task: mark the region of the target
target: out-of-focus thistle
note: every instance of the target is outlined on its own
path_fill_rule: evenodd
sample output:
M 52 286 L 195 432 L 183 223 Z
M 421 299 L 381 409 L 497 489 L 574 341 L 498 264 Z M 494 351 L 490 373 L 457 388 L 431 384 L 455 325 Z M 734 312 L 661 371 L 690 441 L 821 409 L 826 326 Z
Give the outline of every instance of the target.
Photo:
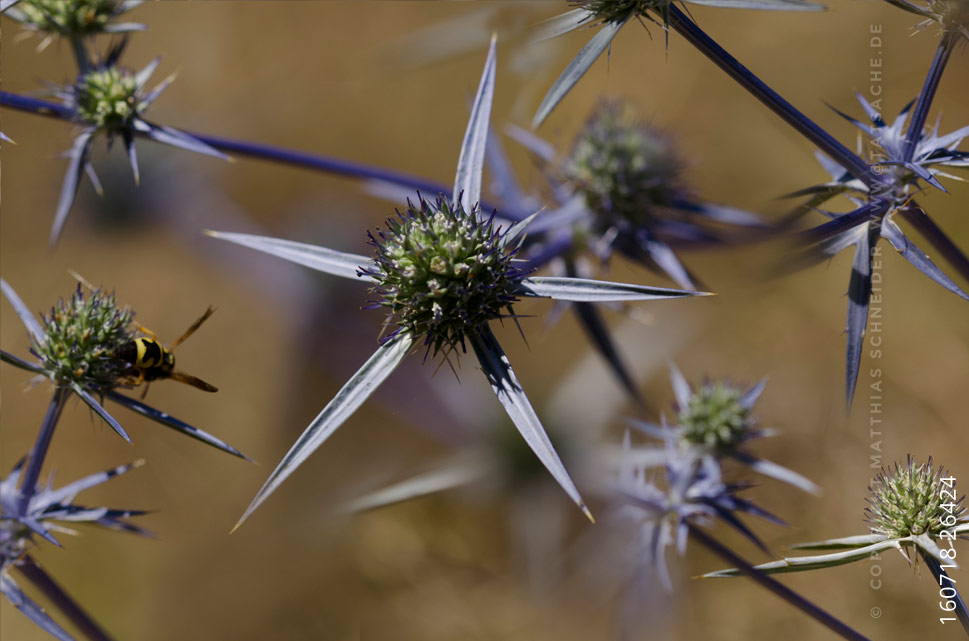
M 81 73 L 74 84 L 54 90 L 54 94 L 72 114 L 80 130 L 67 154 L 69 165 L 63 182 L 50 237 L 52 246 L 58 240 L 76 196 L 82 172 L 87 174 L 96 191 L 101 194 L 101 187 L 90 160 L 96 136 L 104 135 L 109 149 L 117 135 L 121 137 L 137 184 L 140 178 L 134 141 L 137 134 L 161 143 L 224 159 L 228 156 L 193 137 L 170 127 L 151 123 L 142 116 L 174 79 L 171 75 L 151 90 L 147 90 L 147 83 L 160 62 L 159 57 L 137 72 L 117 64 L 126 44 L 123 40 L 112 49 L 101 63 Z
M 969 612 L 944 569 L 958 567 L 956 561 L 957 551 L 953 546 L 956 539 L 969 539 L 969 514 L 963 504 L 964 497 L 957 494 L 954 477 L 946 476 L 943 467 L 934 468 L 931 457 L 926 463 L 917 463 L 910 455 L 905 463 L 881 472 L 871 485 L 865 520 L 870 524 L 871 534 L 861 535 L 793 545 L 793 549 L 814 550 L 843 550 L 829 554 L 787 558 L 754 567 L 765 574 L 798 572 L 831 567 L 868 559 L 887 550 L 895 549 L 910 563 L 914 563 L 909 553 L 914 552 L 924 561 L 943 588 L 950 588 L 952 608 L 965 628 L 969 632 Z M 741 575 L 735 568 L 708 573 L 705 577 L 728 577 Z
M 21 23 L 28 29 L 48 34 L 48 37 L 59 36 L 70 38 L 78 38 L 103 34 L 114 34 L 147 29 L 144 25 L 137 23 L 120 23 L 115 20 L 125 12 L 141 4 L 140 0 L 3 0 L 0 9 L 8 17 Z
M 620 103 L 605 103 L 595 111 L 575 141 L 572 151 L 562 168 L 565 180 L 572 184 L 576 192 L 582 194 L 588 208 L 602 219 L 597 226 L 601 228 L 630 225 L 644 226 L 662 216 L 660 212 L 686 195 L 682 179 L 684 164 L 677 154 L 669 137 L 653 127 L 636 122 Z
M 521 255 L 537 267 L 548 264 L 553 274 L 589 278 L 597 276 L 597 266 L 606 264 L 615 253 L 665 276 L 683 288 L 699 288 L 698 279 L 682 264 L 676 250 L 682 247 L 695 248 L 751 240 L 767 227 L 763 221 L 752 213 L 698 199 L 684 177 L 685 164 L 669 135 L 637 119 L 625 102 L 602 102 L 590 117 L 567 154 L 557 155 L 551 144 L 522 129 L 510 126 L 508 134 L 530 151 L 548 180 L 554 206 L 532 229 L 541 227 L 543 234 L 532 233 L 525 241 Z M 630 397 L 645 406 L 638 387 L 598 309 L 584 302 L 570 304 L 584 330 Z M 502 197 L 502 205 L 516 212 L 525 212 L 542 202 L 521 187 L 497 138 L 489 139 L 488 159 L 495 176 L 495 189 Z
M 52 476 L 45 485 L 37 484 L 24 513 L 20 513 L 18 502 L 21 492 L 17 489 L 24 467 L 26 456 L 0 484 L 0 510 L 4 516 L 0 520 L 0 554 L 5 564 L 14 562 L 29 550 L 33 543 L 30 537 L 35 534 L 60 547 L 53 533 L 76 534 L 73 530 L 59 524 L 66 522 L 75 523 L 88 522 L 110 529 L 132 532 L 145 536 L 151 536 L 149 532 L 125 521 L 130 517 L 142 515 L 144 511 L 113 509 L 102 507 L 87 507 L 75 504 L 74 500 L 79 493 L 143 465 L 143 460 L 90 475 L 70 484 L 54 489 Z
M 542 24 L 537 36 L 537 40 L 546 40 L 581 28 L 592 27 L 599 29 L 597 33 L 570 63 L 550 88 L 533 118 L 532 127 L 537 128 L 585 73 L 602 53 L 608 49 L 612 40 L 623 26 L 635 20 L 645 25 L 644 19 L 660 26 L 669 37 L 671 0 L 573 0 L 575 8 Z M 823 10 L 822 6 L 801 0 L 685 0 L 690 3 L 728 8 L 799 11 L 812 11 Z
M 969 168 L 969 153 L 955 149 L 969 133 L 969 126 L 944 135 L 939 135 L 939 121 L 933 127 L 911 131 L 915 120 L 906 128 L 911 104 L 889 125 L 880 115 L 861 95 L 857 97 L 872 124 L 864 123 L 841 113 L 867 135 L 871 166 L 879 177 L 877 185 L 870 185 L 847 174 L 841 166 L 819 154 L 819 159 L 832 176 L 832 181 L 796 192 L 793 196 L 810 196 L 795 213 L 817 210 L 833 220 L 805 233 L 804 238 L 818 241 L 793 261 L 799 267 L 823 261 L 852 246 L 855 252 L 848 294 L 846 373 L 846 400 L 850 409 L 858 376 L 871 297 L 873 265 L 878 255 L 876 244 L 883 237 L 907 260 L 921 272 L 946 289 L 967 300 L 969 296 L 947 275 L 904 233 L 896 221 L 896 215 L 917 217 L 916 222 L 926 217 L 913 199 L 922 188 L 921 182 L 945 191 L 938 178 L 958 178 L 946 172 L 945 168 Z M 820 207 L 838 194 L 847 197 L 854 207 L 850 213 L 840 214 L 824 211 Z
M 538 297 L 581 302 L 630 301 L 694 296 L 699 293 L 575 278 L 529 277 L 513 263 L 523 233 L 534 215 L 506 230 L 495 229 L 493 217 L 482 217 L 479 210 L 482 176 L 495 77 L 495 43 L 493 38 L 459 156 L 453 195 L 430 203 L 420 197 L 387 223 L 385 230 L 369 237 L 374 248 L 373 258 L 344 253 L 317 246 L 271 238 L 222 232 L 208 232 L 214 236 L 268 253 L 332 274 L 371 282 L 377 305 L 390 309 L 387 325 L 393 327 L 369 361 L 351 378 L 297 440 L 244 512 L 241 523 L 374 392 L 398 365 L 422 341 L 427 353 L 444 350 L 445 358 L 459 347 L 463 353 L 470 344 L 494 392 L 531 448 L 582 511 L 590 514 L 554 449 L 488 323 L 515 316 L 510 306 L 521 297 Z
M 119 305 L 114 295 L 101 289 L 94 289 L 86 295 L 81 284 L 68 300 L 60 300 L 39 323 L 14 290 L 5 280 L 0 279 L 0 287 L 27 329 L 30 339 L 30 351 L 38 360 L 34 362 L 27 361 L 0 349 L 0 357 L 4 362 L 37 374 L 36 381 L 47 379 L 53 384 L 55 391 L 49 428 L 51 433 L 69 394 L 77 395 L 124 439 L 131 442 L 126 432 L 102 405 L 107 398 L 163 425 L 241 458 L 249 458 L 220 439 L 117 391 L 134 384 L 136 374 L 131 363 L 120 356 L 121 349 L 138 336 L 130 309 Z M 51 434 L 38 440 L 48 439 L 39 451 L 41 461 Z M 34 461 L 32 457 L 30 472 L 39 474 L 39 468 L 33 471 Z
M 695 288 L 696 280 L 682 264 L 674 250 L 676 245 L 693 246 L 730 241 L 722 232 L 724 227 L 751 228 L 764 227 L 765 223 L 753 213 L 698 200 L 684 177 L 687 164 L 679 154 L 671 137 L 653 126 L 641 122 L 626 104 L 619 102 L 602 102 L 592 114 L 565 157 L 557 157 L 547 143 L 520 129 L 512 129 L 511 134 L 543 163 L 543 169 L 562 208 L 573 209 L 572 224 L 549 234 L 545 245 L 568 247 L 560 253 L 573 264 L 584 255 L 590 254 L 605 263 L 615 251 L 627 258 L 665 275 L 682 287 Z M 544 254 L 544 248 L 540 244 L 528 254 Z M 569 233 L 568 242 L 564 243 L 559 237 Z
M 738 517 L 739 513 L 751 514 L 782 525 L 780 520 L 736 494 L 747 486 L 724 483 L 719 462 L 712 456 L 695 449 L 685 449 L 678 446 L 676 434 L 667 433 L 661 466 L 643 465 L 636 448 L 632 447 L 628 431 L 623 440 L 617 477 L 605 488 L 607 496 L 611 494 L 615 506 L 611 517 L 622 523 L 631 524 L 637 532 L 634 537 L 642 544 L 632 551 L 639 563 L 653 567 L 667 591 L 673 590 L 665 558 L 665 549 L 674 544 L 680 556 L 685 553 L 689 530 L 688 524 L 710 526 L 717 518 L 729 524 L 762 549 L 766 550 L 762 542 Z
M 89 523 L 109 529 L 123 531 L 151 537 L 151 533 L 127 521 L 131 517 L 142 515 L 145 511 L 99 507 L 88 507 L 74 503 L 76 495 L 143 464 L 141 460 L 88 476 L 59 488 L 54 488 L 52 476 L 45 486 L 37 483 L 24 510 L 21 504 L 22 490 L 17 490 L 25 460 L 21 460 L 10 474 L 0 482 L 0 593 L 36 624 L 56 638 L 69 641 L 72 637 L 37 604 L 23 592 L 12 576 L 15 571 L 28 581 L 90 639 L 107 639 L 108 637 L 71 597 L 61 589 L 31 557 L 30 552 L 35 544 L 32 535 L 36 534 L 55 545 L 61 546 L 52 533 L 77 534 L 65 524 Z
M 969 0 L 917 0 L 913 2 L 906 0 L 886 0 L 887 2 L 927 19 L 917 27 L 921 30 L 934 23 L 938 24 L 945 33 L 952 33 L 960 35 L 963 39 L 969 39 Z
M 729 458 L 759 473 L 815 494 L 820 492 L 818 486 L 803 476 L 773 462 L 758 458 L 745 449 L 746 445 L 756 439 L 774 435 L 775 431 L 758 427 L 758 421 L 751 411 L 766 386 L 766 379 L 746 389 L 724 381 L 707 382 L 694 389 L 677 368 L 671 364 L 671 380 L 676 400 L 676 417 L 678 424 L 673 426 L 657 425 L 640 421 L 629 421 L 636 429 L 664 441 L 672 438 L 680 449 L 694 451 L 697 456 L 708 455 L 718 460 Z M 667 450 L 660 448 L 643 448 L 637 450 L 636 459 L 645 466 L 663 465 Z

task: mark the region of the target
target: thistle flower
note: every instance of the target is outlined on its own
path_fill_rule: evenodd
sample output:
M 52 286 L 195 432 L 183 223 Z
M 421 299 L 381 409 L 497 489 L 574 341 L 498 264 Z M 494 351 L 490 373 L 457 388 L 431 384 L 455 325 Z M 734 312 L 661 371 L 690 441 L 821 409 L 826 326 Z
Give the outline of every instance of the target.
M 891 4 L 927 19 L 919 25 L 917 29 L 923 29 L 933 23 L 937 23 L 945 33 L 957 34 L 963 38 L 969 39 L 969 0 L 917 0 L 913 2 L 909 0 L 885 0 Z
M 683 288 L 696 289 L 699 281 L 681 261 L 676 252 L 679 247 L 698 247 L 735 242 L 766 225 L 753 213 L 696 199 L 683 174 L 686 164 L 678 153 L 671 138 L 654 127 L 641 123 L 625 103 L 604 101 L 593 112 L 567 154 L 558 155 L 551 144 L 518 127 L 509 127 L 508 134 L 534 155 L 549 182 L 554 205 L 531 229 L 520 254 L 536 267 L 548 265 L 556 275 L 589 278 L 596 277 L 595 265 L 609 262 L 614 252 L 652 271 L 663 274 Z M 607 326 L 596 307 L 587 303 L 570 304 L 585 332 L 631 398 L 641 406 L 647 406 Z M 521 217 L 539 207 L 541 200 L 523 188 L 495 136 L 488 141 L 488 158 L 502 206 L 513 212 L 512 217 Z
M 696 288 L 696 280 L 680 261 L 673 248 L 678 245 L 701 245 L 727 241 L 711 224 L 751 229 L 765 226 L 759 217 L 749 212 L 697 200 L 684 176 L 685 164 L 668 135 L 638 120 L 628 106 L 620 102 L 603 102 L 592 114 L 573 144 L 571 152 L 564 158 L 554 158 L 547 149 L 547 144 L 520 130 L 512 130 L 514 137 L 545 162 L 549 175 L 558 177 L 552 185 L 554 191 L 566 197 L 578 196 L 584 205 L 572 225 L 571 247 L 577 252 L 591 252 L 604 262 L 616 251 L 631 260 L 665 275 L 682 287 Z
M 723 480 L 720 465 L 714 457 L 697 450 L 678 448 L 674 434 L 668 434 L 665 442 L 661 481 L 658 474 L 649 474 L 632 446 L 628 431 L 623 441 L 618 474 L 611 489 L 614 497 L 613 519 L 633 525 L 639 532 L 637 537 L 642 543 L 642 560 L 654 567 L 664 587 L 671 592 L 672 585 L 665 559 L 665 548 L 674 545 L 681 556 L 685 553 L 690 523 L 709 526 L 716 519 L 721 519 L 736 529 L 761 549 L 766 549 L 761 541 L 738 517 L 738 513 L 751 514 L 782 525 L 777 518 L 736 495 L 744 486 L 726 484 Z
M 904 465 L 897 464 L 890 470 L 883 469 L 872 485 L 865 520 L 870 524 L 872 533 L 794 545 L 793 549 L 816 550 L 844 550 L 829 554 L 800 557 L 791 557 L 757 566 L 763 573 L 797 572 L 831 567 L 868 559 L 887 550 L 895 549 L 911 564 L 909 552 L 914 550 L 935 572 L 943 570 L 938 565 L 956 566 L 956 552 L 952 546 L 956 539 L 969 539 L 969 518 L 961 497 L 955 500 L 955 478 L 946 476 L 943 468 L 933 469 L 932 460 L 918 465 L 910 455 Z M 722 570 L 704 575 L 710 577 L 739 576 L 738 570 Z
M 68 301 L 61 300 L 38 322 L 13 288 L 4 280 L 0 278 L 0 288 L 29 332 L 30 351 L 38 360 L 32 363 L 0 349 L 0 358 L 5 362 L 38 375 L 37 380 L 49 379 L 55 388 L 54 413 L 47 428 L 52 432 L 69 392 L 77 395 L 120 436 L 130 443 L 130 439 L 121 424 L 104 409 L 103 402 L 107 398 L 163 425 L 241 458 L 249 459 L 242 453 L 216 437 L 117 391 L 135 384 L 132 364 L 123 357 L 123 348 L 138 336 L 133 323 L 134 312 L 119 305 L 114 294 L 93 288 L 87 295 L 80 284 Z
M 603 219 L 598 226 L 608 227 L 618 224 L 642 225 L 659 218 L 657 210 L 670 206 L 686 195 L 682 179 L 684 163 L 677 155 L 670 139 L 661 132 L 649 126 L 636 123 L 620 104 L 604 103 L 592 116 L 578 136 L 563 168 L 564 176 L 584 198 L 588 208 Z
M 644 19 L 659 25 L 668 34 L 671 0 L 575 0 L 571 3 L 578 7 L 545 22 L 539 32 L 537 40 L 546 40 L 584 27 L 595 27 L 599 30 L 556 80 L 545 96 L 532 121 L 532 128 L 537 128 L 598 58 L 608 49 L 613 39 L 623 26 L 635 19 L 644 24 Z M 694 4 L 729 8 L 804 11 L 821 10 L 825 7 L 801 0 L 686 0 Z
M 75 38 L 104 34 L 114 34 L 147 29 L 144 25 L 136 23 L 120 23 L 115 20 L 125 12 L 141 4 L 140 0 L 15 0 L 5 0 L 0 8 L 6 16 L 23 24 L 26 28 L 56 36 Z
M 948 490 L 954 485 L 951 481 L 947 484 L 943 482 L 945 470 L 941 467 L 933 471 L 931 457 L 925 464 L 917 464 L 910 455 L 904 465 L 895 464 L 894 469 L 881 471 L 874 481 L 866 512 L 872 531 L 883 535 L 888 538 L 901 538 L 926 534 L 937 539 L 959 522 L 969 521 L 963 501 L 964 497 L 954 500 L 946 495 L 956 496 Z
M 145 514 L 144 511 L 83 506 L 74 503 L 76 496 L 83 491 L 106 482 L 144 464 L 142 460 L 91 475 L 57 489 L 53 488 L 53 476 L 49 479 L 46 485 L 37 485 L 31 494 L 26 510 L 21 511 L 19 503 L 24 492 L 17 489 L 24 467 L 26 457 L 19 462 L 8 476 L 0 482 L 0 511 L 4 515 L 0 522 L 0 556 L 4 565 L 15 562 L 32 547 L 32 534 L 36 534 L 56 545 L 61 545 L 53 536 L 54 532 L 72 534 L 77 533 L 61 524 L 88 522 L 110 529 L 126 531 L 150 537 L 151 533 L 127 522 L 128 518 Z
M 35 544 L 31 535 L 35 534 L 60 547 L 52 532 L 75 534 L 65 523 L 91 523 L 109 529 L 124 531 L 150 537 L 151 533 L 127 521 L 131 517 L 146 514 L 142 511 L 82 506 L 74 503 L 75 497 L 83 491 L 105 482 L 143 464 L 139 461 L 88 476 L 57 489 L 53 488 L 53 476 L 45 486 L 37 485 L 30 494 L 16 488 L 25 462 L 21 460 L 10 474 L 0 482 L 0 593 L 36 624 L 50 634 L 63 641 L 71 641 L 72 637 L 37 604 L 22 591 L 12 576 L 13 571 L 17 571 L 69 618 L 84 631 L 100 631 L 98 625 L 32 559 L 30 551 Z M 25 510 L 23 506 L 23 496 L 30 496 Z M 108 638 L 103 635 L 90 638 Z
M 240 524 L 370 396 L 421 340 L 428 351 L 450 351 L 469 342 L 493 390 L 530 447 L 576 504 L 589 514 L 575 486 L 558 457 L 490 327 L 489 321 L 515 315 L 510 308 L 516 297 L 541 297 L 583 302 L 644 300 L 697 295 L 693 292 L 570 278 L 527 277 L 502 253 L 511 253 L 533 216 L 502 232 L 493 228 L 493 219 L 479 219 L 478 207 L 495 76 L 495 43 L 493 38 L 459 157 L 452 197 L 429 203 L 420 198 L 389 222 L 383 234 L 371 235 L 373 259 L 297 242 L 242 234 L 207 232 L 213 236 L 268 253 L 335 275 L 370 281 L 381 305 L 391 310 L 387 325 L 395 327 L 368 362 L 353 376 L 306 429 L 267 480 L 241 518 Z
M 161 143 L 224 159 L 228 156 L 193 137 L 170 127 L 152 124 L 142 116 L 174 79 L 172 75 L 151 90 L 147 90 L 147 83 L 160 62 L 160 58 L 155 59 L 140 71 L 135 72 L 117 64 L 127 42 L 123 41 L 108 53 L 104 61 L 90 69 L 84 69 L 74 84 L 54 90 L 54 94 L 73 114 L 80 131 L 67 155 L 69 163 L 62 186 L 50 237 L 51 246 L 57 242 L 77 193 L 82 172 L 86 172 L 96 190 L 100 195 L 101 187 L 90 160 L 95 138 L 99 134 L 105 137 L 109 150 L 116 135 L 121 137 L 134 175 L 135 183 L 139 183 L 140 177 L 134 140 L 136 136 L 143 136 Z
M 708 382 L 696 388 L 691 387 L 681 372 L 671 363 L 670 376 L 676 399 L 676 417 L 679 424 L 672 426 L 660 425 L 636 420 L 628 421 L 633 428 L 661 440 L 672 439 L 680 450 L 687 450 L 719 460 L 727 458 L 736 461 L 758 473 L 814 494 L 820 493 L 818 486 L 803 476 L 778 464 L 759 458 L 747 451 L 746 445 L 756 439 L 774 435 L 775 431 L 758 427 L 757 417 L 753 413 L 753 408 L 766 387 L 766 378 L 748 389 L 723 381 Z M 636 460 L 647 467 L 661 465 L 665 462 L 665 449 L 655 448 L 640 448 L 636 453 Z
M 911 104 L 889 125 L 863 97 L 857 96 L 872 124 L 868 125 L 841 113 L 869 137 L 872 151 L 871 166 L 878 171 L 880 182 L 873 187 L 848 175 L 841 166 L 819 155 L 819 159 L 832 176 L 832 181 L 797 192 L 791 196 L 810 196 L 809 200 L 799 207 L 801 211 L 817 210 L 833 220 L 806 233 L 806 239 L 821 239 L 797 259 L 801 266 L 830 258 L 851 246 L 856 247 L 849 287 L 849 304 L 847 326 L 846 402 L 850 409 L 858 375 L 871 294 L 872 265 L 878 240 L 884 237 L 907 260 L 933 281 L 962 298 L 969 300 L 969 296 L 926 255 L 902 230 L 895 220 L 896 215 L 926 217 L 913 199 L 922 181 L 944 191 L 939 177 L 956 178 L 943 169 L 969 167 L 969 153 L 955 149 L 969 133 L 969 126 L 941 136 L 938 121 L 932 129 L 912 131 L 915 121 L 905 130 Z M 847 197 L 855 207 L 849 214 L 837 214 L 820 210 L 823 204 L 839 194 Z
M 133 312 L 127 307 L 120 307 L 113 293 L 96 290 L 86 297 L 80 283 L 77 290 L 67 301 L 60 299 L 46 316 L 42 315 L 43 341 L 32 341 L 31 351 L 40 358 L 40 366 L 55 386 L 76 386 L 101 394 L 121 385 L 130 374 L 131 365 L 117 356 L 122 347 L 136 337 L 133 325 Z
M 387 229 L 369 237 L 374 253 L 374 267 L 361 267 L 360 274 L 376 281 L 372 290 L 379 298 L 376 305 L 386 308 L 389 314 L 386 324 L 396 328 L 388 338 L 404 330 L 416 336 L 426 336 L 426 344 L 435 354 L 443 348 L 447 354 L 460 345 L 464 349 L 467 332 L 503 317 L 515 317 L 511 304 L 517 301 L 516 288 L 525 273 L 512 261 L 517 250 L 504 251 L 508 244 L 507 233 L 496 230 L 493 215 L 486 219 L 480 218 L 476 203 L 465 213 L 459 197 L 455 204 L 440 196 L 432 203 L 420 197 L 418 206 L 409 201 L 404 212 L 387 221 Z

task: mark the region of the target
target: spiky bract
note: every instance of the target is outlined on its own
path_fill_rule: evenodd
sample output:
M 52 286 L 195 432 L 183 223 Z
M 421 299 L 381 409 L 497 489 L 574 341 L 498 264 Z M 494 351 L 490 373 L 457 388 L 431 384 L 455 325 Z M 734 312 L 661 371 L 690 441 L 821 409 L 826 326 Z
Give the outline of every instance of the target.
M 378 281 L 373 290 L 379 297 L 378 304 L 390 310 L 387 324 L 403 331 L 426 337 L 425 343 L 435 354 L 442 349 L 447 353 L 459 345 L 464 349 L 464 336 L 475 332 L 489 321 L 513 314 L 511 305 L 517 300 L 514 292 L 524 273 L 513 263 L 514 249 L 507 251 L 503 246 L 504 233 L 494 225 L 494 216 L 480 220 L 475 204 L 468 213 L 461 204 L 439 198 L 432 202 L 421 198 L 417 205 L 409 201 L 406 209 L 387 221 L 385 229 L 369 235 L 375 267 L 360 270 Z

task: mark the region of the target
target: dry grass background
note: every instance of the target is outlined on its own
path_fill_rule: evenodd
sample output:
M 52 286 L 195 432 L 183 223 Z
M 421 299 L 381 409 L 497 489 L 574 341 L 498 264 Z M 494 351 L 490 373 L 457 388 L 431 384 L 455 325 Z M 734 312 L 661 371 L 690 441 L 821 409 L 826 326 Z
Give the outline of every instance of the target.
M 227 532 L 283 452 L 374 346 L 381 314 L 359 310 L 367 296 L 361 288 L 200 236 L 200 228 L 263 232 L 365 253 L 364 230 L 378 225 L 391 209 L 345 180 L 244 159 L 231 164 L 141 142 L 142 185 L 135 189 L 118 150 L 96 159 L 108 196 L 100 201 L 85 184 L 58 248 L 49 251 L 46 242 L 70 138 L 66 124 L 4 110 L 1 127 L 19 144 L 3 146 L 0 270 L 32 309 L 43 310 L 73 289 L 68 267 L 117 292 L 164 341 L 178 335 L 209 303 L 219 311 L 178 353 L 181 367 L 221 387 L 214 397 L 165 381 L 152 385 L 149 402 L 223 438 L 263 463 L 250 466 L 117 409 L 135 444 L 128 447 L 76 402 L 67 409 L 48 457 L 62 481 L 142 457 L 148 465 L 83 497 L 90 502 L 155 510 L 139 521 L 159 534 L 158 542 L 87 529 L 60 550 L 44 546 L 38 558 L 118 639 L 442 639 L 610 639 L 621 607 L 638 610 L 631 639 L 826 639 L 826 631 L 746 581 L 698 582 L 688 577 L 722 566 L 697 546 L 672 561 L 676 591 L 624 604 L 614 596 L 618 582 L 591 581 L 581 567 L 590 529 L 548 478 L 531 513 L 539 534 L 549 502 L 566 513 L 569 534 L 559 580 L 533 586 L 507 521 L 517 493 L 455 493 L 350 519 L 332 517 L 333 505 L 354 491 L 414 470 L 450 449 L 447 435 L 495 414 L 490 393 L 466 360 L 461 385 L 443 385 L 470 409 L 453 417 L 430 391 L 432 370 L 414 358 L 236 534 Z M 419 69 L 402 67 L 406 54 L 426 47 L 399 39 L 430 25 L 482 11 L 482 33 L 499 30 L 498 84 L 492 124 L 527 123 L 545 88 L 589 35 L 572 34 L 541 50 L 529 49 L 512 31 L 562 10 L 562 2 L 326 2 L 151 2 L 130 14 L 151 29 L 134 37 L 125 60 L 137 67 L 164 53 L 159 76 L 178 70 L 179 78 L 152 110 L 151 119 L 185 129 L 317 151 L 450 181 L 485 49 Z M 645 318 L 633 322 L 613 313 L 654 407 L 672 402 L 663 359 L 673 358 L 689 377 L 771 378 L 758 412 L 783 435 L 760 444 L 757 452 L 811 477 L 825 489 L 820 500 L 768 481 L 751 494 L 792 526 L 754 525 L 774 551 L 798 541 L 862 533 L 870 443 L 865 359 L 854 413 L 843 412 L 843 336 L 849 257 L 783 280 L 766 279 L 771 249 L 747 248 L 686 256 L 719 298 L 642 306 Z M 600 60 L 540 132 L 563 146 L 601 96 L 627 97 L 647 117 L 672 132 L 695 163 L 690 176 L 704 198 L 771 214 L 781 209 L 776 196 L 825 179 L 810 146 L 676 36 L 632 26 L 617 37 L 609 63 Z M 854 141 L 855 131 L 823 104 L 858 114 L 851 92 L 868 90 L 870 24 L 883 25 L 885 113 L 892 116 L 917 93 L 937 42 L 932 29 L 911 36 L 912 17 L 875 0 L 833 0 L 828 13 L 798 14 L 691 9 L 701 26 L 792 102 L 843 140 Z M 928 281 L 887 248 L 883 273 L 884 460 L 934 455 L 969 488 L 969 436 L 965 406 L 969 359 L 966 304 Z M 507 351 L 550 429 L 599 429 L 630 413 L 568 316 L 550 329 L 538 317 L 525 323 L 529 347 L 505 328 Z M 883 588 L 869 589 L 870 566 L 854 565 L 783 580 L 874 639 L 956 639 L 957 629 L 940 625 L 929 572 L 911 570 L 897 554 L 881 561 Z M 6 471 L 30 447 L 50 396 L 43 386 L 24 394 L 25 373 L 4 366 L 1 468 Z M 31 92 L 41 79 L 67 82 L 72 72 L 69 49 L 56 44 L 41 54 L 6 20 L 2 26 L 3 88 Z M 925 196 L 926 208 L 963 248 L 969 248 L 968 186 L 950 181 L 950 193 Z M 965 49 L 954 56 L 935 104 L 947 132 L 966 123 Z M 46 638 L 4 601 L 0 631 L 5 640 Z M 9 306 L 1 305 L 0 345 L 22 355 L 27 338 Z M 660 284 L 658 278 L 617 262 L 611 277 Z M 526 156 L 508 143 L 523 177 L 539 182 Z M 718 526 L 716 533 L 756 561 L 761 555 Z M 541 316 L 549 308 L 534 304 L 521 310 Z

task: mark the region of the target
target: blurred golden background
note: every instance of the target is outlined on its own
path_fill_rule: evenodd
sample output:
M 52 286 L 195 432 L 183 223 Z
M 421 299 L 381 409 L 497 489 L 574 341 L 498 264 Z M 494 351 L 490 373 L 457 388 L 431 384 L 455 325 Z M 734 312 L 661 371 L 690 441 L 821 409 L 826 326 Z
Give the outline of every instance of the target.
M 724 565 L 693 543 L 684 558 L 669 554 L 676 592 L 668 597 L 654 584 L 641 595 L 607 567 L 609 553 L 548 475 L 535 481 L 541 491 L 499 487 L 451 493 L 351 518 L 333 515 L 341 501 L 419 470 L 452 450 L 510 428 L 471 359 L 463 359 L 461 382 L 414 357 L 234 535 L 227 534 L 271 469 L 307 424 L 373 350 L 383 314 L 359 309 L 369 297 L 361 286 L 202 236 L 201 228 L 262 233 L 368 254 L 365 234 L 393 211 L 352 181 L 246 159 L 228 163 L 139 140 L 142 182 L 135 188 L 119 145 L 106 156 L 100 143 L 94 160 L 107 194 L 100 200 L 85 180 L 59 246 L 49 250 L 47 240 L 71 138 L 70 124 L 4 109 L 1 129 L 18 144 L 3 144 L 0 271 L 32 310 L 45 310 L 75 287 L 69 268 L 117 294 L 164 343 L 179 335 L 210 303 L 219 311 L 178 353 L 180 367 L 219 386 L 217 396 L 165 381 L 152 384 L 147 402 L 228 441 L 262 463 L 251 466 L 114 406 L 135 444 L 129 447 L 76 401 L 66 409 L 47 460 L 61 483 L 141 457 L 148 465 L 79 497 L 84 503 L 153 510 L 137 522 L 159 534 L 155 541 L 87 528 L 59 549 L 42 543 L 36 557 L 118 640 L 214 639 L 587 640 L 626 634 L 629 639 L 827 639 L 830 633 L 748 581 L 697 581 L 689 578 Z M 883 358 L 864 361 L 853 414 L 844 413 L 844 327 L 850 255 L 781 280 L 763 272 L 776 248 L 747 247 L 684 255 L 718 298 L 641 305 L 635 320 L 606 311 L 653 407 L 669 412 L 668 358 L 695 382 L 706 376 L 749 382 L 770 377 L 757 413 L 781 435 L 758 444 L 755 452 L 808 476 L 825 489 L 820 499 L 763 478 L 746 495 L 791 524 L 787 529 L 747 520 L 777 555 L 794 542 L 862 533 L 872 441 L 880 440 L 884 461 L 932 455 L 969 488 L 969 425 L 965 405 L 969 366 L 969 306 L 919 274 L 884 243 Z M 538 47 L 524 42 L 522 28 L 563 11 L 565 2 L 326 2 L 149 2 L 129 15 L 151 28 L 133 36 L 124 61 L 137 69 L 163 54 L 156 80 L 176 71 L 179 77 L 148 113 L 150 120 L 186 130 L 304 149 L 419 174 L 450 185 L 489 31 L 498 30 L 498 76 L 492 126 L 527 125 L 546 88 L 591 35 L 580 31 Z M 783 211 L 778 196 L 827 179 L 808 144 L 677 36 L 631 24 L 538 132 L 563 150 L 601 96 L 628 98 L 645 117 L 678 139 L 697 192 L 705 199 L 774 216 Z M 869 90 L 870 25 L 882 25 L 884 112 L 890 119 L 919 91 L 937 42 L 935 26 L 913 35 L 916 18 L 882 2 L 837 0 L 824 13 L 777 13 L 689 7 L 701 27 L 794 104 L 853 148 L 856 131 L 824 104 L 860 115 L 852 92 Z M 552 327 L 542 321 L 550 306 L 521 304 L 528 346 L 507 326 L 499 333 L 521 380 L 550 431 L 601 430 L 618 439 L 623 417 L 633 414 L 569 314 Z M 869 588 L 871 564 L 857 564 L 781 579 L 872 639 L 959 638 L 956 627 L 941 625 L 932 575 L 891 554 L 881 561 L 882 589 Z M 39 54 L 12 21 L 2 23 L 3 89 L 23 93 L 40 90 L 43 81 L 69 82 L 74 71 L 69 46 L 58 42 Z M 3 404 L 0 468 L 4 474 L 29 450 L 50 398 L 46 385 L 24 392 L 27 373 L 0 367 Z M 929 119 L 943 112 L 943 133 L 968 124 L 965 47 L 954 54 Z M 967 251 L 969 187 L 949 180 L 950 193 L 921 196 L 926 211 Z M 884 369 L 883 437 L 869 436 L 868 369 Z M 0 636 L 24 641 L 48 637 L 3 601 Z M 8 303 L 1 304 L 0 345 L 26 356 L 27 336 Z M 439 24 L 465 28 L 455 40 L 479 45 L 440 62 L 420 58 L 449 42 Z M 660 278 L 616 260 L 610 279 L 669 286 Z M 767 561 L 764 555 L 721 525 L 712 531 L 752 561 Z M 542 183 L 525 152 L 505 140 L 525 184 Z M 547 553 L 537 580 L 525 553 L 531 535 Z

